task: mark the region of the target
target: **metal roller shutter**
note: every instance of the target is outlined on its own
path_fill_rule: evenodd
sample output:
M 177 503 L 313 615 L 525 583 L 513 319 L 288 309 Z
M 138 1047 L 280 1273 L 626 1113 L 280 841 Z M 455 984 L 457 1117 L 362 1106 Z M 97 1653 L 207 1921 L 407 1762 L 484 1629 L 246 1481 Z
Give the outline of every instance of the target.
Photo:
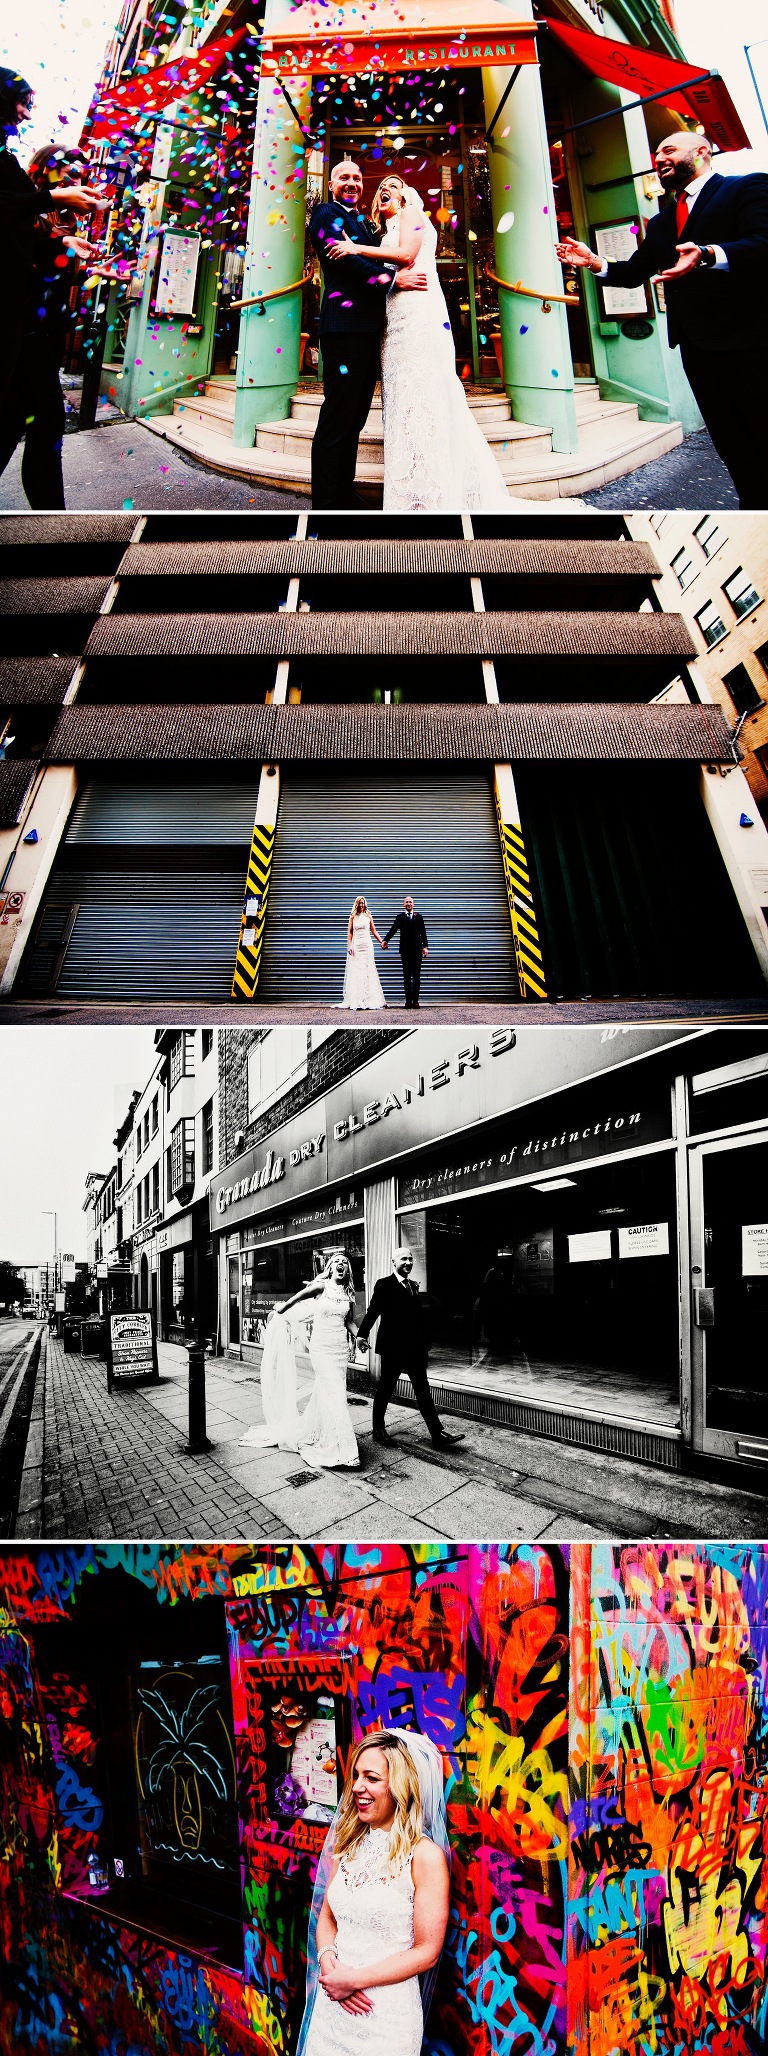
M 344 978 L 347 922 L 356 893 L 365 892 L 379 932 L 385 934 L 409 890 L 426 922 L 430 948 L 422 983 L 422 1001 L 508 1000 L 518 994 L 493 795 L 488 777 L 482 774 L 369 776 L 363 771 L 324 778 L 285 777 L 280 801 L 259 993 L 263 1000 L 304 1000 L 333 1005 L 340 1003 Z M 392 945 L 386 955 L 376 947 L 376 960 L 387 1001 L 402 1005 L 403 991 L 399 957 Z
M 41 918 L 26 960 L 24 983 L 27 993 L 40 995 L 53 989 L 63 998 L 211 1002 L 229 1001 L 258 780 L 244 785 L 94 783 L 85 788 L 73 815 L 60 859 L 52 873 Z M 61 941 L 68 936 L 62 960 Z

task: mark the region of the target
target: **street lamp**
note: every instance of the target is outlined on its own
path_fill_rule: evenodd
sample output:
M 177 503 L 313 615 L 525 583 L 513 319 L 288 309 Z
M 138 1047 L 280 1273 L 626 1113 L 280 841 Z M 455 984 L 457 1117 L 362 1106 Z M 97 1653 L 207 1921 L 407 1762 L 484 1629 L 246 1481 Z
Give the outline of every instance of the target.
M 54 1298 L 58 1288 L 58 1264 L 57 1241 L 57 1211 L 50 1209 L 43 1209 L 42 1212 L 44 1216 L 52 1217 L 54 1222 Z

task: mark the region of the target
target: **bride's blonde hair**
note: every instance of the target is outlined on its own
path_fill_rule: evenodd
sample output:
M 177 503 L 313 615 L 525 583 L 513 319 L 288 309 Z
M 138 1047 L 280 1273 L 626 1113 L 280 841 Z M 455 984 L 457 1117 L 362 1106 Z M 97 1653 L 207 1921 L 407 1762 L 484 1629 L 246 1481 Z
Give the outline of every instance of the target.
M 402 1740 L 387 1730 L 368 1734 L 354 1749 L 350 1760 L 336 1828 L 334 1854 L 340 1856 L 353 1853 L 362 1842 L 368 1831 L 366 1822 L 359 1816 L 353 1794 L 353 1782 L 358 1760 L 365 1751 L 376 1748 L 386 1755 L 390 1791 L 397 1809 L 390 1833 L 389 1863 L 392 1870 L 399 1871 L 406 1865 L 419 1841 L 423 1838 L 423 1827 L 419 1778 L 413 1758 Z
M 384 187 L 398 186 L 402 187 L 398 205 L 403 209 L 407 203 L 406 188 L 405 181 L 396 174 L 382 181 L 376 191 L 371 207 L 371 216 L 377 228 L 381 228 L 380 196 Z
M 364 895 L 359 894 L 356 898 L 351 911 L 348 924 L 348 937 L 350 941 L 352 937 L 353 923 L 356 916 L 364 912 L 370 913 L 367 901 Z

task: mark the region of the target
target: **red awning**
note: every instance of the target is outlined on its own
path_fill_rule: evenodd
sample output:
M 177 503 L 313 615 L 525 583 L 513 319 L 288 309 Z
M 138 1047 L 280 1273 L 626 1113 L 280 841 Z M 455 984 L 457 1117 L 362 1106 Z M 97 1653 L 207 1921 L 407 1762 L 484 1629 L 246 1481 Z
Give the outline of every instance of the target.
M 600 36 L 589 30 L 581 30 L 548 18 L 547 31 L 594 76 L 627 89 L 637 99 L 663 96 L 670 109 L 696 121 L 719 149 L 731 151 L 751 148 L 750 141 L 726 86 L 717 73 L 702 77 L 708 68 L 704 65 L 694 65 L 654 50 L 648 50 Z
M 139 115 L 159 112 L 175 100 L 204 88 L 247 33 L 244 28 L 235 32 L 230 31 L 199 49 L 142 72 L 133 72 L 115 88 L 98 96 L 94 102 L 84 132 L 84 137 L 96 140 L 112 140 L 131 130 Z
M 403 71 L 491 66 L 510 67 L 537 62 L 535 24 L 510 24 L 489 0 L 405 0 L 378 0 L 367 22 L 365 6 L 344 3 L 329 5 L 323 0 L 301 0 L 291 13 L 262 40 L 262 68 L 265 74 L 296 78 L 322 74 L 391 74 Z

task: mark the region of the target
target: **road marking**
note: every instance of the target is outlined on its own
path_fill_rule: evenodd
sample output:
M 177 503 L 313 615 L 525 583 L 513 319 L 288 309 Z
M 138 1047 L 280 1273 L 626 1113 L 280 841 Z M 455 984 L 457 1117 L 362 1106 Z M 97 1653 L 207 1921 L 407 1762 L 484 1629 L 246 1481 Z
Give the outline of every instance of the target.
M 29 1366 L 29 1362 L 37 1337 L 36 1329 L 27 1344 L 23 1345 L 10 1367 L 9 1378 L 13 1379 L 18 1363 L 20 1367 L 0 1417 L 0 1446 L 3 1442 L 15 1407 L 18 1394 Z

